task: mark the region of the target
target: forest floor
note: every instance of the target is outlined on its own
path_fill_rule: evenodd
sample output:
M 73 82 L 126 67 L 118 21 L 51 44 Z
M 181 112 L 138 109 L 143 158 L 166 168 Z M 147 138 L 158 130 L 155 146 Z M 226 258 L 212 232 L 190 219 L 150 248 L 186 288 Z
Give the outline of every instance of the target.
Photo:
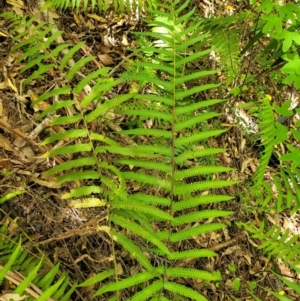
M 31 104 L 40 94 L 53 86 L 60 75 L 50 72 L 47 81 L 38 83 L 23 90 L 22 83 L 27 75 L 19 73 L 23 63 L 17 63 L 18 53 L 10 54 L 12 39 L 5 30 L 5 20 L 0 18 L 0 166 L 0 197 L 24 187 L 27 193 L 20 195 L 1 205 L 2 218 L 7 215 L 19 223 L 19 231 L 31 238 L 24 245 L 30 251 L 42 250 L 53 263 L 60 262 L 63 267 L 75 281 L 81 282 L 97 272 L 110 268 L 110 241 L 96 230 L 96 225 L 105 217 L 105 213 L 98 208 L 90 208 L 81 210 L 69 208 L 65 202 L 61 199 L 61 195 L 70 189 L 56 183 L 54 178 L 44 179 L 42 174 L 56 162 L 40 158 L 44 151 L 38 144 L 46 138 L 47 125 L 36 120 L 36 116 L 49 105 L 43 102 L 33 108 Z M 231 296 L 235 296 L 238 300 L 254 300 L 247 292 L 251 280 L 276 292 L 284 290 L 283 284 L 276 280 L 271 271 L 276 269 L 286 276 L 292 276 L 287 266 L 282 263 L 269 261 L 257 248 L 257 242 L 250 237 L 247 232 L 237 227 L 235 221 L 246 222 L 255 220 L 258 229 L 263 219 L 272 224 L 280 224 L 284 229 L 288 227 L 294 234 L 299 233 L 297 218 L 293 220 L 283 214 L 267 213 L 246 210 L 241 196 L 247 183 L 258 167 L 258 148 L 255 144 L 239 125 L 229 121 L 225 105 L 218 108 L 225 115 L 217 120 L 217 126 L 225 126 L 229 130 L 218 139 L 207 140 L 208 145 L 228 149 L 217 159 L 221 165 L 236 168 L 230 175 L 231 179 L 241 181 L 238 185 L 226 189 L 225 193 L 236 197 L 222 209 L 236 212 L 225 221 L 228 227 L 222 231 L 212 233 L 195 238 L 195 245 L 217 251 L 218 257 L 213 260 L 200 260 L 190 263 L 191 266 L 208 271 L 220 270 L 224 278 L 217 288 L 215 284 L 204 286 L 198 283 L 198 288 L 210 301 L 233 300 Z M 113 77 L 123 70 L 120 63 L 126 61 L 129 55 L 128 49 L 135 46 L 133 31 L 142 31 L 145 24 L 133 17 L 121 16 L 109 10 L 104 16 L 95 12 L 75 13 L 68 9 L 63 12 L 50 10 L 49 14 L 59 29 L 65 32 L 64 41 L 75 45 L 79 41 L 86 41 L 86 46 L 81 53 L 96 55 L 97 59 L 90 65 L 91 69 L 107 66 L 113 69 Z M 38 12 L 33 0 L 25 2 L 19 0 L 17 4 L 0 0 L 3 11 L 13 11 L 23 16 L 30 16 Z M 210 3 L 194 1 L 200 11 L 229 12 L 244 9 L 242 2 L 232 3 Z M 122 253 L 118 255 L 127 274 L 134 274 L 136 267 L 129 254 Z M 257 290 L 255 295 L 265 301 L 277 300 L 263 290 Z M 91 300 L 91 292 L 83 289 L 76 300 Z M 236 291 L 234 287 L 234 279 L 240 279 L 241 287 Z M 276 165 L 268 167 L 268 174 L 276 170 Z M 298 301 L 297 297 L 286 291 L 291 299 Z M 248 99 L 256 98 L 249 90 Z M 121 93 L 129 87 L 119 87 Z M 85 75 L 91 70 L 81 70 Z

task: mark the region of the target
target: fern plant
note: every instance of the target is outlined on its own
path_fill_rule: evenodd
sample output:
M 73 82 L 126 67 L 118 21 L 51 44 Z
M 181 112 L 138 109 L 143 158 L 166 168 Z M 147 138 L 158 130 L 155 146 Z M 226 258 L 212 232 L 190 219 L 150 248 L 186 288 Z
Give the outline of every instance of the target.
M 51 28 L 41 23 L 32 35 L 29 29 L 16 36 L 13 51 L 22 51 L 19 61 L 26 61 L 30 56 L 34 59 L 25 63 L 21 72 L 32 71 L 25 84 L 29 85 L 42 76 L 47 76 L 50 68 L 64 75 L 66 80 L 40 96 L 34 103 L 47 102 L 50 106 L 40 114 L 39 119 L 49 116 L 54 116 L 51 122 L 52 133 L 41 146 L 51 146 L 45 156 L 51 160 L 60 157 L 60 163 L 46 172 L 45 176 L 56 176 L 60 183 L 81 183 L 63 195 L 62 199 L 69 200 L 69 206 L 82 208 L 94 206 L 106 211 L 107 219 L 96 227 L 111 239 L 112 268 L 83 282 L 81 287 L 101 282 L 94 296 L 103 295 L 106 300 L 124 300 L 123 290 L 133 287 L 131 300 L 208 300 L 200 292 L 179 283 L 179 279 L 184 278 L 202 281 L 218 281 L 222 278 L 218 271 L 210 272 L 188 267 L 180 267 L 180 262 L 213 256 L 217 254 L 205 248 L 194 247 L 182 250 L 177 246 L 197 236 L 221 229 L 226 225 L 220 222 L 204 222 L 231 215 L 230 211 L 213 209 L 201 210 L 202 206 L 231 200 L 230 196 L 217 194 L 217 190 L 235 183 L 226 179 L 222 180 L 221 173 L 228 172 L 231 168 L 199 165 L 200 159 L 222 153 L 224 149 L 198 148 L 204 140 L 221 135 L 225 131 L 216 129 L 201 132 L 199 124 L 219 115 L 207 109 L 226 100 L 220 99 L 201 99 L 201 93 L 218 87 L 218 84 L 208 82 L 208 78 L 218 70 L 192 70 L 192 63 L 205 59 L 211 50 L 200 50 L 206 44 L 201 20 L 191 21 L 194 10 L 186 12 L 189 2 L 167 1 L 160 9 L 148 11 L 155 18 L 144 21 L 154 30 L 139 34 L 147 38 L 149 46 L 134 50 L 139 58 L 146 52 L 152 53 L 155 60 L 135 61 L 130 68 L 137 70 L 147 67 L 154 71 L 151 79 L 144 73 L 127 72 L 126 78 L 111 79 L 106 68 L 93 71 L 84 78 L 80 78 L 80 68 L 95 58 L 83 56 L 70 70 L 67 64 L 69 58 L 79 51 L 82 43 L 75 46 L 64 44 L 53 49 L 49 47 L 54 37 L 47 37 Z M 128 251 L 140 265 L 140 271 L 136 274 L 120 280 L 118 269 L 117 245 Z M 148 83 L 156 86 L 154 94 L 134 93 L 112 96 L 112 88 L 127 82 Z M 119 114 L 138 121 L 131 129 L 123 129 L 114 122 Z M 82 91 L 87 83 L 93 87 L 91 93 L 83 95 Z M 34 20 L 22 20 L 28 29 Z M 64 127 L 65 131 L 56 132 L 57 126 Z M 154 255 L 158 258 L 158 264 L 151 260 Z M 151 119 L 150 126 L 146 127 L 145 121 Z M 70 51 L 65 56 L 62 51 L 66 48 Z M 38 47 L 46 39 L 42 50 Z M 103 131 L 109 127 L 115 132 Z M 212 178 L 219 174 L 221 179 Z M 70 116 L 63 116 L 66 110 Z M 22 37 L 26 37 L 24 41 L 18 41 Z

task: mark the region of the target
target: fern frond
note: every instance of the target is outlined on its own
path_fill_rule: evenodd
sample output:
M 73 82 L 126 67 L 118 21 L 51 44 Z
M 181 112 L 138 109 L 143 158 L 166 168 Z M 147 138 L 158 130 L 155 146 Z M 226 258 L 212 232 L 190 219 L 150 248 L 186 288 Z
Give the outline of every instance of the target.
M 172 220 L 172 225 L 177 226 L 184 224 L 188 224 L 190 222 L 195 222 L 204 219 L 227 216 L 233 214 L 233 212 L 232 211 L 214 210 L 204 210 L 204 211 L 188 213 L 189 214 L 182 215 L 178 217 L 174 218 L 173 222 Z
M 79 199 L 75 200 L 69 202 L 68 205 L 73 208 L 87 208 L 98 207 L 102 207 L 106 205 L 107 205 L 106 201 L 102 200 L 98 198 L 87 198 L 83 199 Z
M 122 174 L 125 180 L 134 180 L 141 183 L 151 185 L 158 187 L 169 189 L 170 187 L 170 181 L 160 178 L 156 176 L 149 175 L 141 172 L 140 173 L 130 172 L 123 172 Z
M 144 202 L 146 203 L 160 205 L 166 206 L 169 207 L 171 202 L 169 198 L 165 198 L 156 196 L 140 194 L 136 193 L 138 194 L 131 195 L 130 194 L 129 199 L 134 200 L 132 201 Z
M 128 159 L 116 159 L 118 160 L 114 160 L 114 162 L 119 164 L 132 166 L 141 167 L 149 169 L 152 169 L 168 173 L 171 172 L 171 166 L 164 163 L 157 162 L 141 161 L 143 160 Z
M 175 147 L 179 148 L 183 146 L 186 146 L 193 143 L 205 140 L 211 137 L 216 137 L 220 135 L 226 131 L 224 130 L 216 130 L 212 131 L 207 131 L 202 133 L 198 133 L 191 136 L 177 138 L 175 143 Z
M 225 227 L 225 225 L 221 223 L 209 223 L 211 224 L 206 224 L 193 227 L 178 231 L 177 233 L 172 233 L 170 237 L 170 239 L 172 242 L 176 242 L 181 241 L 195 237 L 200 235 L 206 233 L 219 230 Z
M 186 150 L 177 156 L 175 160 L 176 164 L 181 165 L 187 161 L 187 160 L 201 158 L 201 157 L 212 156 L 221 153 L 225 152 L 225 149 L 217 148 L 205 148 L 201 149 L 198 149 Z
M 71 130 L 56 134 L 52 135 L 52 136 L 44 140 L 41 144 L 42 145 L 46 145 L 50 143 L 54 142 L 58 140 L 62 140 L 66 139 L 67 140 L 75 138 L 83 137 L 87 137 L 88 133 L 89 132 L 85 129 L 73 129 L 75 130 Z
M 169 277 L 193 278 L 210 281 L 215 280 L 219 280 L 221 279 L 221 275 L 220 272 L 212 273 L 214 274 L 204 271 L 200 271 L 196 269 L 178 268 L 168 268 L 166 271 L 166 272 Z
M 82 186 L 84 187 L 80 187 L 72 189 L 70 189 L 72 190 L 68 193 L 63 194 L 61 198 L 63 199 L 78 198 L 83 196 L 87 196 L 91 195 L 95 193 L 97 194 L 101 194 L 103 192 L 103 188 L 99 186 Z M 98 178 L 98 174 L 97 173 L 97 177 L 94 178 Z M 91 178 L 90 174 L 88 178 Z M 80 171 L 79 174 L 81 174 Z
M 185 179 L 189 177 L 197 176 L 198 175 L 202 175 L 215 174 L 223 172 L 227 172 L 232 170 L 234 169 L 226 167 L 218 166 L 197 166 L 192 168 L 184 170 L 180 170 L 175 172 L 175 178 L 177 181 Z
M 115 283 L 110 283 L 105 285 L 98 290 L 94 295 L 94 296 L 98 296 L 103 294 L 107 292 L 111 292 L 127 288 L 138 284 L 143 283 L 152 279 L 155 277 L 151 272 L 146 271 L 146 272 L 139 273 L 127 279 L 121 280 Z
M 170 220 L 174 219 L 167 213 L 153 206 L 148 205 L 144 203 L 134 202 L 129 201 L 128 199 L 126 203 L 118 201 L 112 201 L 110 204 L 116 208 L 121 209 L 119 208 L 123 209 L 145 213 L 149 215 L 155 216 L 157 219 L 166 220 Z
M 105 271 L 94 276 L 88 279 L 82 283 L 77 286 L 82 287 L 83 287 L 92 285 L 98 282 L 100 282 L 108 278 L 114 274 L 114 270 L 112 269 L 108 269 L 110 270 Z
M 193 249 L 195 250 L 190 250 L 178 252 L 173 252 L 167 257 L 171 260 L 176 260 L 192 258 L 211 257 L 216 256 L 218 255 L 214 252 L 206 249 Z
M 52 168 L 45 173 L 46 178 L 47 177 L 55 174 L 59 172 L 66 171 L 72 169 L 76 167 L 89 166 L 94 166 L 96 163 L 96 161 L 94 157 L 86 157 L 88 158 L 77 159 L 71 160 L 67 162 L 65 162 Z
M 151 285 L 147 286 L 135 295 L 131 300 L 132 301 L 141 301 L 146 300 L 157 293 L 163 288 L 164 284 L 162 280 L 155 280 Z
M 172 282 L 167 282 L 163 285 L 166 290 L 176 294 L 177 295 L 187 297 L 197 301 L 209 301 L 206 298 L 197 292 L 180 284 Z
M 212 181 L 198 182 L 190 184 L 178 184 L 176 188 L 174 189 L 174 193 L 177 195 L 188 195 L 195 192 L 200 191 L 208 190 L 211 189 L 215 189 L 229 186 L 234 185 L 238 183 L 237 181 L 224 181 L 219 180 L 215 181 Z M 166 187 L 168 186 L 164 186 L 162 187 Z

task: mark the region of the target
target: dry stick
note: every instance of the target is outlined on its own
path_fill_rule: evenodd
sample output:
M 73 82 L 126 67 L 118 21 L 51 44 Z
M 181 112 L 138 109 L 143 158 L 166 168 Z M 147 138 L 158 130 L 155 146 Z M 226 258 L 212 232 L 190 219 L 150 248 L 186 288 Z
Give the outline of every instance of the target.
M 208 250 L 217 251 L 223 248 L 227 247 L 231 245 L 236 244 L 236 243 L 239 238 L 239 236 L 229 240 L 222 243 L 220 243 L 211 247 L 208 248 L 210 249 Z
M 37 147 L 39 149 L 44 152 L 45 150 L 47 151 L 51 150 L 45 146 L 41 147 L 37 142 L 33 140 L 29 137 L 17 129 L 15 129 L 7 122 L 1 118 L 0 119 L 0 126 L 13 134 L 23 139 L 27 142 L 33 146 Z M 58 157 L 56 157 L 57 162 L 61 163 L 65 162 L 63 160 Z M 32 134 L 31 132 L 30 136 Z
M 0 118 L 0 127 L 1 127 L 7 130 L 12 133 L 28 142 L 30 144 L 36 147 L 39 147 L 39 144 L 20 131 L 18 129 L 14 129 L 9 123 L 4 120 L 5 119 Z
M 122 61 L 118 64 L 110 71 L 108 75 L 111 76 L 116 72 L 116 70 L 120 68 L 126 61 L 128 62 L 130 58 L 134 56 L 135 55 L 137 54 L 133 52 L 134 53 L 132 53 L 126 57 L 124 56 L 122 56 Z

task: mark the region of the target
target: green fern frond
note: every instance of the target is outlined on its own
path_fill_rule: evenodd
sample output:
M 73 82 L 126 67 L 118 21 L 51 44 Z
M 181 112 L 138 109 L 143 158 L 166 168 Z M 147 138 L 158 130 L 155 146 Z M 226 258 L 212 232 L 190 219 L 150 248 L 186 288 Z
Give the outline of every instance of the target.
M 181 296 L 187 297 L 197 301 L 209 301 L 206 298 L 197 292 L 180 284 L 172 282 L 167 282 L 163 285 L 166 290 L 176 294 L 176 295 Z
M 92 285 L 98 282 L 100 282 L 108 278 L 113 275 L 115 271 L 112 269 L 108 269 L 110 270 L 105 271 L 94 276 L 88 279 L 82 283 L 77 286 L 82 287 L 83 287 Z
M 195 250 L 190 250 L 178 252 L 173 252 L 167 257 L 171 260 L 176 260 L 192 258 L 211 257 L 217 256 L 218 255 L 214 252 L 210 250 L 204 249 L 193 249 Z
M 142 203 L 136 202 L 132 202 L 129 200 L 125 203 L 121 201 L 115 201 L 115 200 L 111 202 L 112 206 L 118 209 L 123 209 L 128 210 L 135 211 L 148 214 L 148 215 L 155 216 L 157 220 L 158 219 L 165 220 L 171 220 L 174 218 L 167 213 L 153 206 L 151 206 L 141 202 Z
M 219 230 L 225 227 L 225 225 L 221 223 L 209 223 L 211 224 L 206 224 L 193 227 L 178 231 L 177 233 L 172 233 L 170 237 L 170 239 L 172 242 L 176 242 L 181 241 L 192 238 L 192 237 L 196 237 L 202 234 L 210 232 Z
M 149 169 L 152 169 L 168 173 L 172 172 L 171 171 L 171 166 L 164 163 L 157 162 L 141 161 L 143 160 L 126 159 L 116 159 L 118 160 L 114 160 L 114 162 L 119 164 L 132 166 L 141 167 Z
M 212 156 L 217 154 L 222 153 L 226 151 L 225 149 L 217 148 L 201 148 L 203 149 L 198 149 L 186 150 L 184 151 L 175 158 L 176 162 L 176 164 L 181 165 L 187 161 L 188 160 L 190 160 L 208 156 Z
M 239 12 L 239 14 L 233 14 L 229 16 L 224 16 L 216 18 L 215 17 L 209 18 L 206 21 L 203 25 L 207 32 L 209 32 L 207 39 L 212 47 L 212 49 L 218 57 L 214 60 L 219 61 L 220 66 L 225 73 L 226 79 L 226 84 L 229 85 L 239 78 L 240 73 L 241 63 L 241 44 L 243 32 L 241 30 L 242 26 L 241 24 L 250 17 L 251 13 L 249 12 Z
M 237 181 L 226 181 L 216 180 L 214 181 L 207 181 L 199 182 L 188 184 L 179 184 L 175 187 L 174 191 L 175 195 L 188 195 L 195 192 L 207 190 L 220 188 L 229 186 L 234 185 L 238 183 Z
M 172 225 L 177 226 L 184 224 L 192 223 L 203 219 L 207 219 L 211 218 L 228 216 L 229 215 L 233 214 L 233 212 L 232 211 L 214 210 L 204 210 L 204 211 L 188 213 L 189 214 L 182 215 L 178 217 L 174 218 L 173 222 L 172 220 Z
M 202 141 L 207 139 L 211 137 L 216 137 L 220 135 L 226 131 L 224 130 L 214 130 L 212 131 L 208 131 L 201 133 L 197 133 L 191 136 L 184 136 L 177 139 L 176 139 L 175 143 L 175 147 L 179 148 L 183 146 L 187 146 L 189 144 Z
M 45 176 L 47 177 L 55 174 L 59 172 L 66 171 L 72 169 L 76 167 L 89 166 L 94 166 L 96 163 L 96 161 L 94 157 L 88 157 L 86 158 L 76 159 L 68 161 L 54 167 L 46 172 L 45 171 Z
M 123 172 L 122 174 L 125 180 L 134 180 L 141 183 L 149 185 L 163 188 L 168 189 L 170 188 L 170 181 L 159 177 L 146 174 L 141 172 L 137 173 L 133 172 Z
M 62 140 L 66 139 L 67 140 L 77 138 L 83 137 L 81 138 L 87 137 L 88 133 L 89 132 L 85 129 L 73 129 L 75 130 L 71 130 L 60 133 L 54 134 L 50 137 L 44 140 L 41 144 L 42 145 L 46 145 L 53 142 Z
M 71 190 L 69 193 L 64 193 L 61 198 L 63 199 L 78 198 L 84 196 L 88 196 L 94 194 L 100 194 L 103 192 L 103 188 L 99 186 L 82 186 L 84 187 L 80 187 L 72 189 Z M 98 177 L 98 173 L 96 178 L 95 176 L 95 179 L 99 178 Z M 91 178 L 90 174 L 88 178 Z M 79 174 L 83 174 L 81 173 L 79 172 Z M 75 176 L 74 178 L 76 178 Z
M 219 166 L 197 166 L 192 168 L 184 170 L 180 170 L 175 172 L 175 178 L 177 181 L 185 179 L 189 177 L 200 175 L 216 174 L 218 173 L 232 171 L 233 169 L 231 168 Z
M 71 90 L 70 87 L 66 86 L 62 87 L 59 87 L 52 90 L 48 91 L 37 98 L 33 103 L 33 105 L 35 105 L 42 101 L 44 101 L 52 97 L 63 95 L 65 94 L 66 95 L 70 94 Z M 50 110 L 49 114 L 50 113 L 55 112 L 52 110 Z
M 138 194 L 130 195 L 129 198 L 130 199 L 134 201 L 149 203 L 149 204 L 162 205 L 167 207 L 170 206 L 171 202 L 172 201 L 168 198 L 165 198 L 156 196 L 140 194 L 136 193 Z
M 221 276 L 220 272 L 210 273 L 205 271 L 201 271 L 196 269 L 180 268 L 169 268 L 166 270 L 167 276 L 173 278 L 173 277 L 182 278 L 194 278 L 208 281 L 212 281 L 221 280 Z
M 84 173 L 82 173 L 82 171 L 66 173 L 60 176 L 57 176 L 57 181 L 61 183 L 68 182 L 84 180 L 89 180 L 87 179 L 94 180 L 99 179 L 99 172 L 92 170 L 85 169 Z M 87 188 L 89 187 L 84 187 Z
M 139 273 L 127 279 L 121 280 L 115 283 L 110 283 L 100 288 L 94 295 L 94 296 L 98 296 L 103 294 L 107 292 L 111 292 L 123 289 L 134 286 L 141 283 L 144 283 L 154 278 L 156 276 L 152 273 L 147 271 L 145 272 Z
M 156 294 L 163 288 L 164 284 L 162 280 L 156 280 L 151 284 L 148 286 L 147 286 L 142 290 L 136 294 L 135 295 L 132 299 L 131 297 L 131 301 L 141 301 L 146 300 L 150 297 Z

